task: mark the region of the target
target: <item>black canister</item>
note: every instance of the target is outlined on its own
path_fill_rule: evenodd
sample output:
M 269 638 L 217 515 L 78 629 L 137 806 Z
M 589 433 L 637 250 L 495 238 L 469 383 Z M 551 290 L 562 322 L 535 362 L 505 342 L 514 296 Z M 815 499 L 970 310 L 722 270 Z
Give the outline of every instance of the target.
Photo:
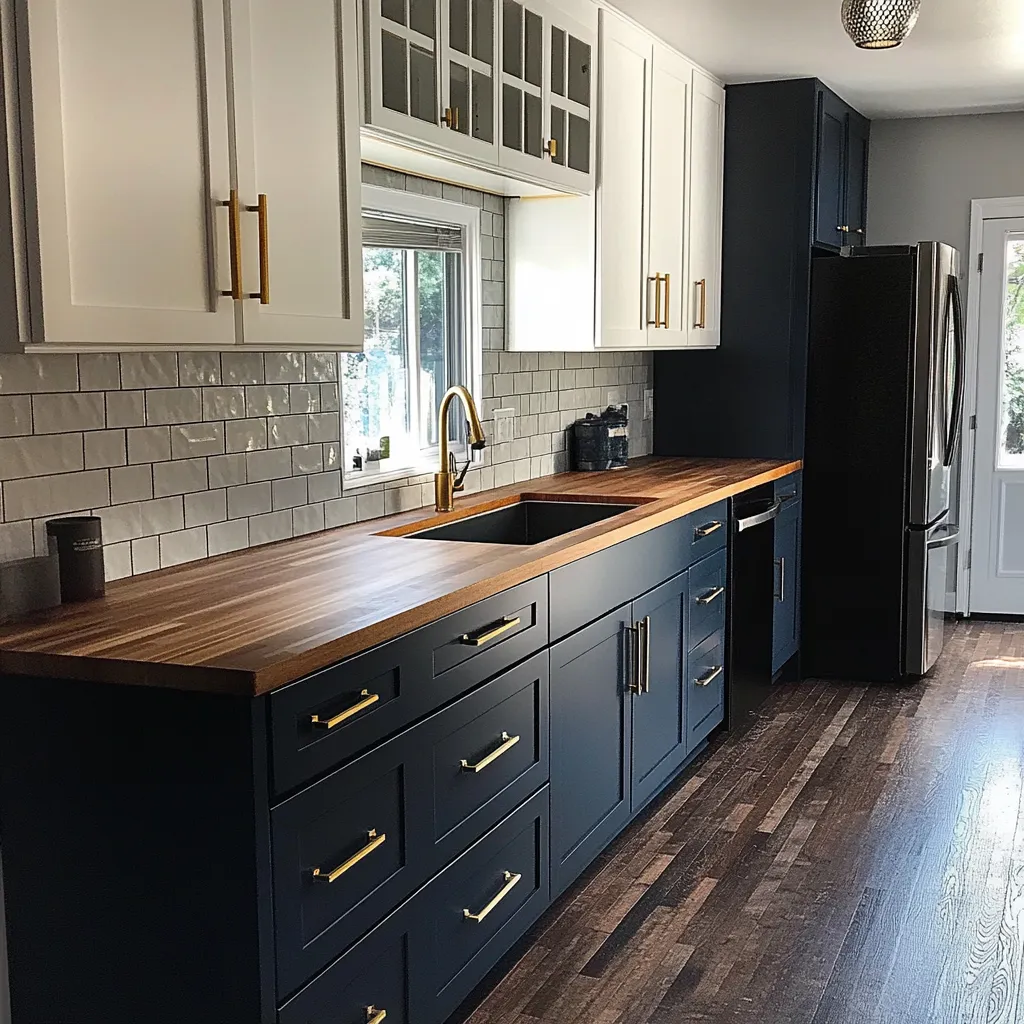
M 105 580 L 101 518 L 93 516 L 75 516 L 46 521 L 48 548 L 51 554 L 56 553 L 59 566 L 61 600 L 65 602 L 81 601 L 103 596 L 105 592 Z

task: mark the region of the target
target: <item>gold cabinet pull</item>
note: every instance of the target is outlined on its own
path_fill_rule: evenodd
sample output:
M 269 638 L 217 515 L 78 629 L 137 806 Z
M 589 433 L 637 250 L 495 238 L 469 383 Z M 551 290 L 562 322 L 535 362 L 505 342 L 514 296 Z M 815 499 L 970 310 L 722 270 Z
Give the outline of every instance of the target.
M 503 876 L 506 883 L 493 899 L 478 913 L 474 913 L 467 909 L 463 909 L 464 919 L 481 922 L 498 906 L 521 880 L 523 875 L 505 871 Z
M 557 159 L 558 152 L 557 139 L 551 138 L 545 143 L 544 148 L 545 152 L 547 152 L 552 160 Z
M 647 326 L 660 327 L 661 313 L 661 289 L 662 275 L 660 273 L 648 277 L 648 311 Z M 650 289 L 649 287 L 652 282 L 655 287 L 655 306 L 654 319 L 650 319 Z
M 520 625 L 521 621 L 520 617 L 510 617 L 506 616 L 497 624 L 485 627 L 481 632 L 473 634 L 463 634 L 459 640 L 461 644 L 478 647 L 484 645 Z
M 229 195 L 229 199 L 218 204 L 228 209 L 229 225 L 229 237 L 231 289 L 220 294 L 238 301 L 242 300 L 244 296 L 243 287 L 241 223 L 241 208 L 237 189 L 231 189 Z
M 381 1024 L 387 1017 L 387 1009 L 377 1009 L 374 1005 L 366 1007 L 366 1024 Z
M 664 299 L 665 307 L 663 327 L 669 330 L 670 326 L 670 274 L 666 273 L 663 277 L 665 297 Z
M 701 605 L 709 605 L 725 593 L 725 588 L 720 586 L 697 598 L 697 603 Z
M 446 107 L 442 119 L 442 123 L 451 130 L 458 131 L 460 126 L 459 112 L 459 108 Z
M 465 759 L 460 760 L 460 764 L 463 771 L 478 773 L 487 767 L 520 742 L 521 735 L 511 736 L 503 731 L 501 735 L 501 743 L 498 747 L 476 764 L 471 764 Z
M 699 329 L 706 329 L 706 314 L 707 282 L 706 278 L 695 282 L 695 287 L 700 289 L 699 314 L 697 319 L 694 323 L 694 328 Z
M 707 687 L 719 677 L 723 673 L 724 669 L 721 665 L 711 670 L 703 676 L 699 677 L 694 680 L 695 684 L 700 687 Z
M 836 227 L 837 231 L 845 234 L 850 233 L 850 229 L 848 225 L 841 225 Z
M 319 867 L 313 869 L 312 874 L 313 878 L 319 881 L 324 881 L 329 884 L 334 882 L 383 844 L 387 839 L 386 833 L 378 834 L 375 828 L 367 833 L 368 841 L 366 845 L 330 872 L 323 872 Z
M 722 521 L 714 521 L 694 529 L 694 540 L 702 539 L 716 532 L 723 527 Z
M 268 198 L 266 194 L 259 194 L 257 206 L 246 206 L 246 211 L 257 213 L 258 217 L 259 253 L 260 291 L 255 293 L 249 293 L 249 298 L 258 299 L 262 305 L 270 305 L 270 282 L 268 224 Z
M 368 690 L 364 689 L 359 692 L 362 699 L 347 709 L 332 717 L 325 719 L 318 715 L 312 715 L 310 721 L 313 726 L 326 729 L 332 729 L 374 704 L 380 700 L 379 694 L 371 694 Z

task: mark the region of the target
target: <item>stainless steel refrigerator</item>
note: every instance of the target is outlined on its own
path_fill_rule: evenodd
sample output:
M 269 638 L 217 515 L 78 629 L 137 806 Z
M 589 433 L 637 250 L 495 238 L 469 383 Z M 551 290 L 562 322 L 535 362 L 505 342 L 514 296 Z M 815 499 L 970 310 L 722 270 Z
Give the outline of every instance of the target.
M 957 463 L 964 392 L 964 336 L 959 252 L 944 243 L 926 242 L 913 246 L 864 248 L 813 260 L 803 511 L 803 671 L 806 676 L 883 681 L 924 674 L 932 668 L 944 647 L 947 613 L 947 577 L 955 563 L 959 533 L 951 507 L 951 475 Z

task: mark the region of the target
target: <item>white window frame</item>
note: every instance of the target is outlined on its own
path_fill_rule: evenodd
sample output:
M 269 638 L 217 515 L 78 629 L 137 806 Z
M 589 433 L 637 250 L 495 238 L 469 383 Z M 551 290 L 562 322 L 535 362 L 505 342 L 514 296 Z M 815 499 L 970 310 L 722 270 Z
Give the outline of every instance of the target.
M 362 185 L 362 209 L 367 212 L 379 212 L 421 222 L 454 225 L 462 230 L 463 300 L 465 369 L 465 382 L 475 399 L 480 400 L 482 381 L 482 295 L 481 208 L 428 196 L 369 185 Z M 344 376 L 339 373 L 339 396 L 341 431 L 342 490 L 346 494 L 403 478 L 437 472 L 439 455 L 437 446 L 421 451 L 421 458 L 402 466 L 390 466 L 385 470 L 367 472 L 353 470 L 347 452 L 344 431 Z M 471 456 L 464 442 L 452 438 L 452 450 L 463 460 Z

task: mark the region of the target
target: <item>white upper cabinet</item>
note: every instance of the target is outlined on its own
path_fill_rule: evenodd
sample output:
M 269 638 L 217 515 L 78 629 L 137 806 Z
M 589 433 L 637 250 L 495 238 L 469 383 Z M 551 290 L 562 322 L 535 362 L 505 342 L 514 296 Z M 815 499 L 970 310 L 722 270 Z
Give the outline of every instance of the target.
M 387 150 L 394 166 L 414 172 L 426 170 L 423 159 L 448 158 L 461 166 L 493 174 L 493 184 L 515 194 L 515 181 L 549 185 L 558 190 L 583 194 L 593 190 L 594 147 L 593 116 L 596 7 L 584 0 L 573 6 L 582 16 L 576 20 L 543 0 L 364 0 L 364 42 L 366 58 L 366 123 L 372 134 L 366 152 L 376 159 L 373 140 L 394 140 L 402 145 Z M 449 176 L 472 183 L 463 170 L 448 170 Z
M 361 264 L 359 243 L 358 66 L 355 14 L 347 0 L 308 0 L 291 6 L 261 0 L 31 0 L 16 31 L 9 2 L 3 0 L 4 98 L 10 157 L 5 164 L 13 232 L 0 251 L 0 292 L 15 286 L 20 345 L 80 348 L 227 347 L 247 339 L 265 345 L 359 348 L 362 335 Z M 261 192 L 267 195 L 262 218 L 257 212 Z
M 691 311 L 688 321 L 688 345 L 692 347 L 717 347 L 720 343 L 724 160 L 725 92 L 717 83 L 695 70 L 693 76 L 691 115 L 692 132 L 689 186 L 689 212 L 687 220 L 689 272 L 687 281 Z

